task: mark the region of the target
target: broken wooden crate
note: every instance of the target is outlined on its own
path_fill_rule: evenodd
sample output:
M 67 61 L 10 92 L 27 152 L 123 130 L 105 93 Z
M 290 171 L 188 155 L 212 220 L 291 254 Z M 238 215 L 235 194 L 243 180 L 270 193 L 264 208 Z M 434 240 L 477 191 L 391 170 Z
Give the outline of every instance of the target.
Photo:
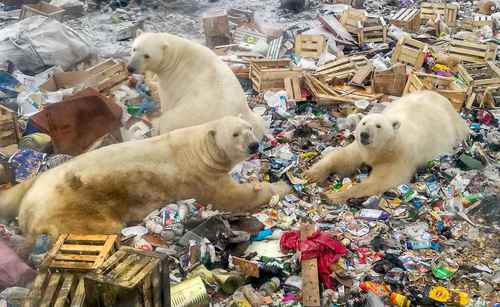
M 98 268 L 110 255 L 117 247 L 117 235 L 86 235 L 62 234 L 47 255 L 41 266 L 42 268 L 78 271 L 89 271 Z
M 420 18 L 420 9 L 416 8 L 403 8 L 390 17 L 391 24 L 410 32 L 417 32 L 420 28 L 421 23 Z
M 213 48 L 220 45 L 229 45 L 231 37 L 229 26 L 229 22 L 228 15 L 226 10 L 214 10 L 206 12 L 202 18 L 203 26 L 204 31 L 206 39 L 206 43 L 209 48 Z
M 301 78 L 297 77 L 292 77 L 288 78 L 284 78 L 285 88 L 289 100 L 298 101 L 305 101 L 306 99 L 307 98 L 302 95 L 301 86 Z
M 285 89 L 285 78 L 299 77 L 302 71 L 301 69 L 294 68 L 292 65 L 291 60 L 287 59 L 270 60 L 266 59 L 257 59 L 250 62 L 250 77 L 254 90 L 259 92 L 271 89 Z
M 438 14 L 443 17 L 445 22 L 448 26 L 453 27 L 456 25 L 457 15 L 459 7 L 460 6 L 456 4 L 440 3 L 423 2 L 420 7 L 421 9 L 421 22 L 426 23 L 430 19 L 432 20 L 436 18 Z
M 467 89 L 467 93 L 469 98 L 465 107 L 470 108 L 477 97 L 479 101 L 483 101 L 483 96 L 487 88 L 500 86 L 500 69 L 493 61 L 477 64 L 478 63 L 460 64 L 457 67 L 458 74 Z
M 483 95 L 480 101 L 480 103 L 479 107 L 499 108 L 500 106 L 500 85 L 496 86 L 488 87 L 485 90 Z
M 18 127 L 16 113 L 5 107 L 0 104 L 0 147 L 3 147 L 14 144 L 17 144 L 19 140 Z
M 467 93 L 466 89 L 457 83 L 454 78 L 422 73 L 415 72 L 409 77 L 404 91 L 404 95 L 422 90 L 431 90 L 436 92 L 449 99 L 455 110 L 460 111 L 467 98 Z
M 98 90 L 102 92 L 109 89 L 128 78 L 128 74 L 126 64 L 122 62 L 118 61 L 114 59 L 107 59 L 107 60 L 85 70 L 92 75 L 90 78 L 95 83 Z
M 425 56 L 425 52 L 427 48 L 426 44 L 419 41 L 411 38 L 407 36 L 402 36 L 404 37 L 400 38 L 394 50 L 393 49 L 392 60 L 391 58 L 393 64 L 398 63 L 402 63 L 410 66 L 417 70 L 421 68 L 424 62 Z
M 139 250 L 124 246 L 109 258 L 100 268 L 93 272 L 85 275 L 85 289 L 86 297 L 89 306 L 146 306 L 165 307 L 170 306 L 170 288 L 168 263 L 166 256 L 156 253 Z
M 356 72 L 361 68 L 365 66 L 369 63 L 365 56 L 352 56 L 350 57 L 342 58 L 335 60 L 326 62 L 318 68 L 315 74 L 317 76 L 323 81 L 328 83 L 337 80 L 346 80 L 352 78 Z
M 466 30 L 471 31 L 477 30 L 485 26 L 489 26 L 489 27 L 493 28 L 493 18 L 492 16 L 480 15 L 482 16 L 478 16 L 466 17 L 462 22 L 462 28 Z
M 356 36 L 359 44 L 368 43 L 378 43 L 387 41 L 387 26 L 383 18 L 373 15 L 369 15 L 365 10 L 355 9 L 348 9 L 343 14 L 341 18 L 341 22 L 348 32 Z
M 325 49 L 326 45 L 326 41 L 324 35 L 297 35 L 295 38 L 295 53 L 303 57 L 310 58 L 318 59 L 321 55 Z
M 310 74 L 304 74 L 304 81 L 306 86 L 311 93 L 315 101 L 320 104 L 328 104 L 349 103 L 353 103 L 359 100 L 365 100 L 372 101 L 377 100 L 383 96 L 383 94 L 370 94 L 365 91 L 358 88 L 351 87 L 347 86 L 336 87 L 332 87 L 318 79 L 314 76 Z
M 83 277 L 76 274 L 70 273 L 46 272 L 40 272 L 36 276 L 31 289 L 24 301 L 23 307 L 62 307 L 66 306 L 79 307 L 85 306 L 85 290 Z
M 457 56 L 462 62 L 469 63 L 483 63 L 487 61 L 495 60 L 496 56 L 497 49 L 497 45 L 493 43 L 477 43 L 469 42 L 461 40 L 450 40 L 448 47 L 448 54 Z
M 372 87 L 374 92 L 379 93 L 383 93 L 388 95 L 397 96 L 402 96 L 407 82 L 406 65 L 399 63 L 397 63 L 387 70 L 381 71 L 374 71 L 372 78 Z
M 20 15 L 20 20 L 36 15 L 40 15 L 57 20 L 62 22 L 64 15 L 65 11 L 64 9 L 42 1 L 38 3 L 25 5 L 22 8 Z

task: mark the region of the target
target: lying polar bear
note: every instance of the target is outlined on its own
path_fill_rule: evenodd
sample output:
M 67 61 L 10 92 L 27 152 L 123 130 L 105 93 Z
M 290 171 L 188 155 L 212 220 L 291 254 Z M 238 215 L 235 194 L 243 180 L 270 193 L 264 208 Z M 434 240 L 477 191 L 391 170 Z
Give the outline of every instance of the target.
M 350 175 L 356 171 L 363 163 L 373 167 L 369 177 L 345 191 L 334 193 L 327 193 L 327 197 L 337 202 L 351 198 L 367 196 L 384 192 L 391 188 L 409 181 L 418 167 L 437 156 L 448 152 L 467 137 L 469 130 L 465 122 L 458 114 L 447 99 L 435 92 L 427 91 L 421 91 L 403 97 L 379 114 L 371 114 L 364 117 L 357 126 L 355 132 L 355 141 L 342 149 L 331 152 L 314 165 L 304 175 L 312 182 L 322 182 L 326 180 L 330 173 L 334 172 L 344 176 Z
M 274 184 L 265 182 L 258 185 L 235 183 L 228 173 L 235 165 L 257 152 L 259 146 L 250 124 L 237 117 L 226 117 L 201 125 L 181 129 L 153 138 L 107 146 L 84 154 L 0 194 L 0 215 L 13 218 L 17 215 L 21 227 L 31 240 L 42 233 L 49 234 L 53 240 L 61 233 L 91 234 L 95 233 L 106 234 L 118 233 L 127 222 L 140 220 L 163 203 L 184 199 L 194 198 L 205 204 L 213 204 L 215 208 L 237 211 L 248 211 L 267 203 L 273 195 L 284 195 L 291 190 L 285 182 Z
M 132 46 L 132 52 L 128 67 L 130 73 L 143 73 L 149 70 L 159 76 L 161 108 L 162 114 L 155 125 L 161 134 L 176 129 L 200 124 L 226 116 L 231 115 L 235 116 L 240 115 L 253 126 L 256 136 L 260 139 L 264 133 L 264 122 L 262 118 L 251 110 L 246 101 L 246 97 L 240 84 L 236 77 L 229 67 L 223 62 L 208 48 L 196 43 L 171 34 L 163 33 L 139 33 Z

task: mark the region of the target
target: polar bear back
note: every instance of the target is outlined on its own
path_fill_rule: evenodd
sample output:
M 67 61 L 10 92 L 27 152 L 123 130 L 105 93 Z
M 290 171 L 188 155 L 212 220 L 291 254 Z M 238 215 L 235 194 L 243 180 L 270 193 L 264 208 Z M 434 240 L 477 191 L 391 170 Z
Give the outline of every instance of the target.
M 399 119 L 401 126 L 398 132 L 406 148 L 416 156 L 417 164 L 423 163 L 434 158 L 438 155 L 450 151 L 456 145 L 465 138 L 468 133 L 468 129 L 465 122 L 453 108 L 450 102 L 444 97 L 432 91 L 421 91 L 403 97 L 388 107 L 383 113 L 391 119 Z

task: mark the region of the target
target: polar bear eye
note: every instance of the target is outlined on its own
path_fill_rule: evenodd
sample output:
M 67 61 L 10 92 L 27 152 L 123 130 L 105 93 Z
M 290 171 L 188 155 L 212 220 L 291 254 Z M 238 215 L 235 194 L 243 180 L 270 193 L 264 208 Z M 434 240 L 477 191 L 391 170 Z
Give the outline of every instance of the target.
M 377 128 L 381 128 L 381 125 L 377 124 L 376 126 Z
M 149 59 L 151 57 L 147 54 L 145 54 L 144 57 L 145 59 Z
M 235 137 L 235 138 L 239 136 L 239 133 L 235 132 L 237 133 L 233 133 L 233 137 Z
M 366 122 L 362 122 L 364 123 L 361 125 L 366 126 Z

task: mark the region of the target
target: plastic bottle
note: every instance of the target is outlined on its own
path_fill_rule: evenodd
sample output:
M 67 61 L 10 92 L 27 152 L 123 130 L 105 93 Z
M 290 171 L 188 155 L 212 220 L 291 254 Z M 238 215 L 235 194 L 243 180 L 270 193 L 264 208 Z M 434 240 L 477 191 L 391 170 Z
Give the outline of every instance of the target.
M 378 283 L 371 281 L 367 281 L 365 282 L 361 282 L 359 286 L 362 290 L 367 292 L 371 292 L 380 297 L 387 296 L 390 292 L 390 290 L 387 285 Z
M 395 306 L 402 307 L 410 307 L 411 303 L 411 301 L 405 296 L 401 294 L 394 292 L 390 294 L 390 303 Z
M 467 293 L 459 291 L 449 290 L 443 287 L 433 287 L 428 290 L 427 295 L 429 299 L 442 303 L 450 305 L 462 306 L 466 306 L 469 302 L 469 298 Z
M 50 240 L 48 236 L 48 235 L 43 234 L 38 237 L 32 250 L 32 254 L 34 255 L 38 255 L 46 253 L 48 251 L 50 244 Z
M 413 240 L 405 242 L 408 249 L 416 250 L 423 249 L 428 249 L 432 247 L 431 242 L 432 241 L 420 241 Z
M 271 280 L 263 284 L 259 289 L 260 293 L 266 296 L 270 296 L 278 290 L 280 286 L 280 280 L 276 277 L 272 277 Z

